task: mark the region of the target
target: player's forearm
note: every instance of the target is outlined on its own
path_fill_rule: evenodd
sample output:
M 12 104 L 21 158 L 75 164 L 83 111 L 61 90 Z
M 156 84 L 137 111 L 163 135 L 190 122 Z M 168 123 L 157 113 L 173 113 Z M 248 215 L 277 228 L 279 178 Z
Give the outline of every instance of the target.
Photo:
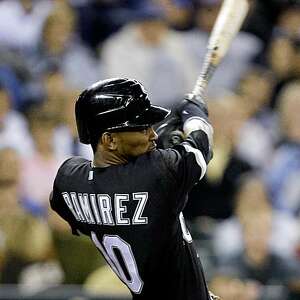
M 207 163 L 208 163 L 212 156 L 213 133 L 213 129 L 209 121 L 208 116 L 208 112 L 205 104 L 191 101 L 190 102 L 188 98 L 184 103 L 180 111 L 180 115 L 183 123 L 183 130 L 188 142 L 192 144 L 195 148 L 200 149 Z

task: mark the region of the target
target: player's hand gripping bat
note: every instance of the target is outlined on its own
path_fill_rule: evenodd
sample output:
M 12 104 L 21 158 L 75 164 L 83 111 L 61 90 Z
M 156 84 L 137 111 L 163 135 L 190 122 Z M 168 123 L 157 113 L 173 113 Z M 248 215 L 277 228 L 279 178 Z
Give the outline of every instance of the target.
M 228 51 L 232 41 L 239 31 L 245 19 L 249 9 L 249 5 L 248 0 L 224 0 L 209 38 L 206 54 L 204 60 L 199 77 L 198 77 L 192 93 L 188 95 L 188 100 L 195 102 L 200 102 L 205 104 L 204 95 L 208 84 L 218 66 Z M 179 129 L 181 124 L 177 116 L 171 115 L 170 120 L 166 123 L 160 126 L 157 130 L 159 138 L 158 142 L 160 147 L 165 148 L 181 142 L 183 138 L 183 134 Z

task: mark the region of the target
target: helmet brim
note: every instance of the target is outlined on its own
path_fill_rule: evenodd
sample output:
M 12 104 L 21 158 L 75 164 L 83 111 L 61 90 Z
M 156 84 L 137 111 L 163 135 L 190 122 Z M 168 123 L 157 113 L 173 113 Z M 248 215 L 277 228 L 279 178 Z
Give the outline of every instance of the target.
M 140 130 L 146 128 L 162 121 L 170 115 L 171 111 L 162 107 L 154 105 L 150 105 L 150 107 L 148 108 L 143 112 L 132 120 L 126 121 L 125 123 L 119 124 L 113 127 L 107 129 L 110 131 L 131 131 Z
M 135 120 L 132 122 L 138 125 L 140 124 L 143 125 L 143 124 L 148 125 L 153 125 L 157 123 L 162 121 L 169 116 L 170 112 L 171 111 L 167 109 L 159 106 L 153 105 L 152 104 L 149 108 L 144 111 L 141 115 L 137 116 Z

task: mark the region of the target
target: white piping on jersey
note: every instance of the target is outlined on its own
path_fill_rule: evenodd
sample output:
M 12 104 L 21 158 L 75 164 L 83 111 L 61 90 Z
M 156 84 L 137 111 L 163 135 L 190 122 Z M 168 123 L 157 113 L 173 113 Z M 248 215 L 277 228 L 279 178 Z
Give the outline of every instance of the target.
M 193 240 L 191 235 L 186 225 L 184 217 L 182 212 L 180 212 L 179 217 L 179 219 L 182 231 L 183 238 L 186 242 L 191 243 L 192 243 Z
M 207 169 L 207 165 L 205 160 L 201 151 L 197 149 L 192 147 L 189 145 L 185 143 L 182 144 L 187 152 L 192 152 L 195 156 L 197 164 L 201 167 L 201 172 L 200 179 L 198 180 L 202 179 L 205 174 Z
M 186 120 L 183 126 L 183 130 L 186 136 L 188 136 L 191 132 L 199 130 L 201 130 L 205 132 L 208 138 L 210 150 L 212 146 L 213 136 L 213 128 L 204 118 L 194 116 Z
M 90 180 L 88 181 L 93 180 L 93 170 L 90 170 L 88 176 L 88 180 Z
M 93 171 L 93 170 L 90 170 L 88 174 L 88 179 L 89 181 L 93 180 L 93 176 L 94 178 L 93 174 L 94 176 Z M 91 168 L 95 167 L 94 166 L 93 161 L 91 161 L 90 164 Z

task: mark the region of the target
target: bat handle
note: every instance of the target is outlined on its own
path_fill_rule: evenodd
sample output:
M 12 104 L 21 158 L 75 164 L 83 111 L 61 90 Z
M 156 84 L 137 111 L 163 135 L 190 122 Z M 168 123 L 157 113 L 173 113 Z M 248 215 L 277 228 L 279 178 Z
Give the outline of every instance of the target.
M 215 52 L 210 50 L 205 58 L 201 73 L 200 74 L 193 89 L 192 94 L 198 101 L 198 98 L 200 102 L 204 102 L 204 94 L 208 84 L 211 78 L 215 71 L 217 64 L 212 62 L 214 58 L 215 60 Z
M 206 88 L 208 84 L 208 82 L 204 77 L 200 76 L 199 76 L 194 87 L 193 91 L 192 92 L 192 96 L 193 94 L 194 98 L 199 99 L 199 101 L 203 102 L 204 100 L 204 95 Z

